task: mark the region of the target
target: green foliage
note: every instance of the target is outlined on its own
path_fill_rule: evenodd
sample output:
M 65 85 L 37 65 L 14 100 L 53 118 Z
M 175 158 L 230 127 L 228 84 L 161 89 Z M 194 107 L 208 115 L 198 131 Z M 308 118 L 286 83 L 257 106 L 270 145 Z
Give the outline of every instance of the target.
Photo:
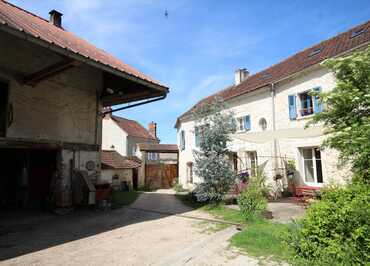
M 178 183 L 177 183 L 172 187 L 175 192 L 184 192 L 188 190 L 184 189 L 182 185 Z
M 332 187 L 323 191 L 322 200 L 310 206 L 305 217 L 292 231 L 287 241 L 299 257 L 304 258 L 309 265 L 367 265 L 370 261 L 370 186 L 366 184 L 354 184 L 344 188 Z
M 211 201 L 221 201 L 228 192 L 235 181 L 236 175 L 232 169 L 232 165 L 229 159 L 229 152 L 227 145 L 230 141 L 230 133 L 235 132 L 235 125 L 232 113 L 224 112 L 225 106 L 222 100 L 217 98 L 216 100 L 210 103 L 206 103 L 199 107 L 195 114 L 196 125 L 199 129 L 200 139 L 200 147 L 199 151 L 194 150 L 195 164 L 194 172 L 203 180 L 194 190 L 197 200 L 202 202 Z
M 262 212 L 266 210 L 267 206 L 266 191 L 265 192 L 264 179 L 260 176 L 250 178 L 248 185 L 244 191 L 239 195 L 238 200 L 238 204 L 243 215 L 247 220 L 257 216 L 260 216 Z
M 209 204 L 211 205 L 206 205 L 202 207 L 202 210 L 204 210 L 219 219 L 230 222 L 237 223 L 241 224 L 245 222 L 245 220 L 240 211 L 228 208 L 223 204 Z
M 340 153 L 343 162 L 351 162 L 356 179 L 363 180 L 370 183 L 370 90 L 370 48 L 343 58 L 337 58 L 328 60 L 323 64 L 335 73 L 336 80 L 336 87 L 330 92 L 318 94 L 325 107 L 323 112 L 314 115 L 312 123 L 323 123 L 328 137 L 323 144 L 328 147 L 337 149 Z

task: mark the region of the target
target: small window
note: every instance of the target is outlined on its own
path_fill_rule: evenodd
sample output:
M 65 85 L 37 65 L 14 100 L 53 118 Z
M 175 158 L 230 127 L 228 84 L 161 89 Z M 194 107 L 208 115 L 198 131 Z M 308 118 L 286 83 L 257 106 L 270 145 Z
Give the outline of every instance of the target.
M 322 184 L 323 182 L 322 164 L 321 159 L 321 153 L 319 148 L 315 147 L 316 148 L 302 148 L 301 151 L 302 156 L 303 160 L 303 166 L 305 182 L 307 183 Z
M 271 73 L 266 72 L 262 74 L 262 78 L 263 80 L 268 79 L 272 77 Z
M 251 126 L 250 115 L 245 115 L 247 116 L 239 117 L 237 119 L 237 130 L 240 131 L 247 131 L 251 129 Z
M 312 57 L 318 54 L 322 51 L 322 47 L 318 47 L 320 48 L 316 48 L 312 50 L 308 56 L 311 57 Z
M 260 127 L 263 131 L 266 130 L 267 126 L 267 122 L 265 118 L 261 118 L 259 121 L 259 125 Z
M 158 153 L 150 152 L 148 152 L 147 157 L 148 160 L 151 161 L 155 161 L 159 159 Z
M 196 126 L 194 129 L 195 139 L 195 145 L 196 147 L 200 147 L 201 141 L 202 143 L 205 139 L 206 129 L 207 127 L 208 129 L 209 125 L 204 125 L 200 126 Z
M 237 119 L 238 124 L 237 122 L 238 129 L 240 131 L 242 131 L 244 128 L 243 122 L 243 118 L 242 117 L 240 117 L 238 118 Z
M 365 32 L 366 30 L 366 28 L 362 28 L 357 30 L 352 31 L 350 38 L 350 39 L 355 38 L 359 36 Z
M 299 94 L 300 104 L 301 108 L 300 110 L 300 114 L 301 116 L 305 116 L 313 114 L 313 98 L 309 93 L 309 91 Z

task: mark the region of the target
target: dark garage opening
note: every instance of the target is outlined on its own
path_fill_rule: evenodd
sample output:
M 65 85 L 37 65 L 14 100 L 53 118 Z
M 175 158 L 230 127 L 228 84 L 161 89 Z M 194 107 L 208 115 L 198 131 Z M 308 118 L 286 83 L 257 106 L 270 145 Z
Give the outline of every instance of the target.
M 31 210 L 47 210 L 50 204 L 52 195 L 51 190 L 52 180 L 56 172 L 56 159 L 57 151 L 53 150 L 10 149 L 0 149 L 0 172 L 0 209 L 5 210 L 20 210 L 24 209 Z

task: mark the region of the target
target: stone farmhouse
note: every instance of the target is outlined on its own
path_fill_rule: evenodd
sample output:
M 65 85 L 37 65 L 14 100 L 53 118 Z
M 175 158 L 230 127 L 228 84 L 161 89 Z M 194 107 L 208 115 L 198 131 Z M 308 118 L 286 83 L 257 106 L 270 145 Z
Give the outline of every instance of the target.
M 81 38 L 64 28 L 62 22 L 62 14 L 55 10 L 50 11 L 50 20 L 45 19 L 4 1 L 0 0 L 0 158 L 1 165 L 0 192 L 0 207 L 10 209 L 35 206 L 55 205 L 59 207 L 69 206 L 73 203 L 94 203 L 94 186 L 101 178 L 102 107 L 144 100 L 163 99 L 170 89 Z M 88 197 L 82 195 L 88 188 Z
M 115 160 L 115 165 L 120 165 L 121 169 L 119 174 L 110 167 L 102 171 L 103 181 L 112 184 L 117 178 L 123 182 L 127 182 L 129 187 L 135 189 L 146 186 L 152 189 L 166 187 L 170 187 L 177 176 L 178 160 L 178 148 L 176 144 L 159 144 L 160 140 L 157 135 L 157 123 L 150 122 L 147 129 L 136 121 L 113 115 L 107 114 L 103 120 L 102 146 L 104 158 L 106 158 L 110 161 Z M 107 163 L 103 160 L 101 160 L 104 166 Z
M 250 175 L 255 174 L 257 170 L 263 170 L 270 184 L 275 184 L 276 179 L 282 180 L 280 185 L 286 185 L 287 168 L 293 168 L 294 174 L 294 181 L 297 186 L 307 186 L 319 188 L 331 182 L 343 183 L 348 175 L 348 169 L 338 165 L 338 155 L 335 150 L 321 149 L 320 145 L 324 139 L 323 128 L 318 125 L 305 129 L 305 125 L 315 113 L 320 112 L 325 108 L 316 98 L 310 95 L 310 91 L 329 91 L 335 87 L 336 82 L 333 74 L 321 64 L 325 59 L 344 56 L 369 46 L 370 36 L 370 23 L 369 21 L 336 36 L 303 50 L 292 56 L 251 76 L 246 69 L 240 69 L 235 72 L 235 83 L 231 86 L 216 93 L 200 101 L 177 119 L 176 127 L 179 150 L 179 179 L 181 184 L 186 187 L 192 187 L 194 183 L 203 182 L 193 172 L 194 165 L 193 150 L 198 149 L 201 138 L 201 125 L 197 125 L 192 117 L 192 112 L 199 106 L 206 102 L 210 103 L 216 97 L 222 98 L 228 106 L 228 111 L 234 112 L 237 125 L 237 131 L 232 137 L 230 158 L 236 171 Z

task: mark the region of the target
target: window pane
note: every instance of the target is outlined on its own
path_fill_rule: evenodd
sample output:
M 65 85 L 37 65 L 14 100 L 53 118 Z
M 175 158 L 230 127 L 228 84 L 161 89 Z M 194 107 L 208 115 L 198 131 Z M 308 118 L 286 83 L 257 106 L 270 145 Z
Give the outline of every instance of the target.
M 304 160 L 305 179 L 306 182 L 314 182 L 314 174 L 313 161 L 312 159 L 310 160 Z
M 315 154 L 316 164 L 316 168 L 317 182 L 319 183 L 323 183 L 322 167 L 321 158 L 321 153 L 319 149 L 317 148 L 314 149 Z
M 312 159 L 312 149 L 302 149 L 303 157 L 305 159 Z

